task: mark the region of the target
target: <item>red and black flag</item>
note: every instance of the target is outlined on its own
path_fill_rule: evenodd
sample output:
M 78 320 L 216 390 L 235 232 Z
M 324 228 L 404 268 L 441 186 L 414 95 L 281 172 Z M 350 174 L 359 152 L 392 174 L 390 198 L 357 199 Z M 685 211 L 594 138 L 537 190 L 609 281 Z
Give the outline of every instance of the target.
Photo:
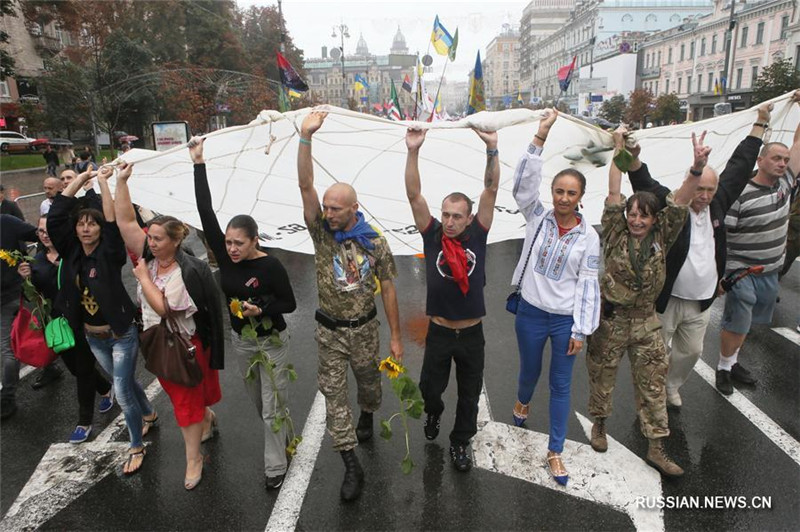
M 277 61 L 280 74 L 281 82 L 285 87 L 301 92 L 308 91 L 308 85 L 302 79 L 292 66 L 280 52 L 276 52 L 277 56 Z

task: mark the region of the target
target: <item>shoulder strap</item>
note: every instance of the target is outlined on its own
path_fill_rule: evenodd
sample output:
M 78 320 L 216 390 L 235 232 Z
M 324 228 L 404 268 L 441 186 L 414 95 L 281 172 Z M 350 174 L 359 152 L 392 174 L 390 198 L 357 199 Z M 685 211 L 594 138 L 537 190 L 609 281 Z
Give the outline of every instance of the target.
M 518 280 L 516 284 L 516 290 L 520 291 L 523 278 L 531 256 L 533 248 L 540 232 L 542 228 L 546 215 L 542 219 L 531 242 L 527 256 Z
M 59 264 L 57 274 L 57 287 L 60 292 L 61 286 L 61 270 L 63 262 L 63 258 L 59 258 Z

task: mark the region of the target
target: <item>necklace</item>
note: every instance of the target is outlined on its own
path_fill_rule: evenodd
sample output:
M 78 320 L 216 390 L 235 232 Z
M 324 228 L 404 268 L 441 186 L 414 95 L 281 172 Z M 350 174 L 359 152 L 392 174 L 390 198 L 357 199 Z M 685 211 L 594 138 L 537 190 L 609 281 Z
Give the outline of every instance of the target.
M 176 259 L 174 256 L 169 262 L 163 263 L 162 261 L 158 260 L 158 267 L 164 269 L 169 268 L 174 262 L 175 264 Z

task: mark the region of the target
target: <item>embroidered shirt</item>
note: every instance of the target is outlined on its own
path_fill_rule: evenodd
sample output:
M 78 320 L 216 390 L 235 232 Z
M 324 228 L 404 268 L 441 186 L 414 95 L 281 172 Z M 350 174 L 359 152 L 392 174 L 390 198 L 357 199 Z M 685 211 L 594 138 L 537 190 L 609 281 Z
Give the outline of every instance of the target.
M 599 235 L 579 214 L 579 223 L 561 237 L 553 210 L 546 210 L 540 199 L 543 161 L 540 148 L 531 145 L 519 162 L 515 173 L 513 195 L 527 222 L 525 243 L 512 279 L 513 284 L 521 284 L 522 297 L 531 304 L 546 312 L 573 317 L 572 337 L 582 341 L 598 327 L 600 315 L 600 290 L 598 280 L 600 261 Z M 522 279 L 522 270 L 530 253 L 530 257 Z

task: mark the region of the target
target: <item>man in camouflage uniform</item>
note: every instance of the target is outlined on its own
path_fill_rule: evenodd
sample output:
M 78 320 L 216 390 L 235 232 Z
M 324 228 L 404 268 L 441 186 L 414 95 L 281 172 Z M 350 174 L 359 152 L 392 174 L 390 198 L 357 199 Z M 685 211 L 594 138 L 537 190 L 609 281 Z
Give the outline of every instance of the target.
M 346 501 L 357 499 L 363 487 L 363 472 L 354 451 L 356 444 L 373 437 L 373 414 L 381 405 L 381 384 L 379 368 L 379 324 L 376 319 L 375 294 L 380 291 L 391 332 L 390 354 L 397 360 L 402 360 L 403 348 L 400 336 L 399 314 L 393 278 L 398 274 L 387 241 L 368 225 L 358 207 L 356 193 L 350 185 L 340 183 L 333 185 L 325 192 L 321 207 L 314 184 L 311 137 L 322 125 L 328 113 L 312 112 L 303 120 L 298 151 L 298 175 L 304 209 L 304 218 L 315 246 L 315 259 L 319 300 L 316 334 L 319 350 L 318 382 L 320 390 L 326 398 L 326 423 L 336 451 L 341 453 L 346 469 L 340 495 Z M 348 362 L 356 378 L 361 414 L 358 427 L 354 429 L 348 394 L 347 376 Z
M 660 331 L 661 326 L 655 312 L 655 302 L 663 286 L 666 275 L 666 255 L 682 229 L 688 214 L 687 206 L 693 197 L 697 180 L 705 166 L 710 148 L 702 146 L 702 137 L 695 145 L 695 161 L 681 188 L 667 197 L 667 207 L 659 211 L 658 199 L 650 192 L 637 192 L 627 203 L 620 193 L 621 173 L 613 162 L 609 168 L 609 194 L 601 221 L 604 258 L 604 272 L 600 280 L 603 308 L 599 328 L 589 337 L 586 361 L 590 379 L 589 413 L 596 419 L 592 429 L 591 446 L 598 452 L 606 452 L 605 420 L 612 412 L 612 396 L 620 360 L 627 353 L 631 361 L 636 403 L 642 432 L 650 443 L 646 461 L 666 476 L 680 476 L 684 471 L 665 454 L 662 440 L 669 435 L 665 386 L 668 367 L 667 353 Z

